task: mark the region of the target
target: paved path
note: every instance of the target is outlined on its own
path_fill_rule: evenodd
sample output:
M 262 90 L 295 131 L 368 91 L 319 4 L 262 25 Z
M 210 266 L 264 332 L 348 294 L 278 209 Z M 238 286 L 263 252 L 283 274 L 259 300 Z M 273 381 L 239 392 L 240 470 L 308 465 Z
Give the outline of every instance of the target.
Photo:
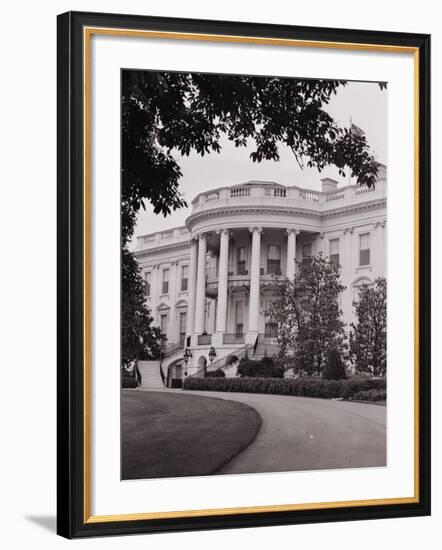
M 386 407 L 377 405 L 278 395 L 214 392 L 184 391 L 185 394 L 195 394 L 242 402 L 256 409 L 262 417 L 263 424 L 255 440 L 240 454 L 217 472 L 226 474 L 308 470 L 338 468 L 375 467 L 386 466 Z

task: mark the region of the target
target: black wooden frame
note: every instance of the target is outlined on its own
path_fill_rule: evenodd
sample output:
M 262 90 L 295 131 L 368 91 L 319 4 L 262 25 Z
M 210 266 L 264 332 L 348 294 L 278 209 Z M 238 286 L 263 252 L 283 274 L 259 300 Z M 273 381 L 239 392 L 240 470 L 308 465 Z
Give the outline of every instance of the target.
M 58 99 L 58 169 L 58 286 L 57 290 L 58 312 L 58 472 L 58 534 L 69 538 L 80 537 L 257 526 L 428 515 L 430 511 L 430 35 L 231 22 L 74 12 L 58 15 L 58 79 L 57 83 Z M 258 37 L 404 46 L 417 48 L 419 57 L 419 259 L 419 434 L 419 501 L 415 503 L 333 508 L 326 509 L 238 514 L 180 518 L 92 523 L 84 522 L 84 493 L 83 428 L 84 424 L 83 347 L 84 238 L 83 233 L 84 190 L 83 157 L 84 147 L 83 106 L 83 30 L 85 26 Z

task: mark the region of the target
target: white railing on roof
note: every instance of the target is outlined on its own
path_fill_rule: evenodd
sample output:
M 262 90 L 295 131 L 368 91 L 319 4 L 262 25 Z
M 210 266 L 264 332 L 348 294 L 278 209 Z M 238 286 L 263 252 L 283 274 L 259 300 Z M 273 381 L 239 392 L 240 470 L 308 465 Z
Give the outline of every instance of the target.
M 306 200 L 315 201 L 315 202 L 319 201 L 320 196 L 319 192 L 308 190 L 299 190 L 299 196 L 302 200 Z
M 288 191 L 284 188 L 274 187 L 265 187 L 265 196 L 282 197 L 286 197 Z
M 232 188 L 230 191 L 230 197 L 233 198 L 242 197 L 246 197 L 250 196 L 250 187 L 235 187 L 237 188 Z
M 341 199 L 345 197 L 345 192 L 344 190 L 340 190 L 338 191 L 330 192 L 326 194 L 326 201 L 332 201 Z
M 206 194 L 205 197 L 206 201 L 219 200 L 219 192 L 215 191 L 217 192 L 211 192 Z
M 375 191 L 375 185 L 373 185 L 370 187 L 369 187 L 366 185 L 362 185 L 358 186 L 355 186 L 354 191 L 355 195 L 358 195 L 366 193 Z

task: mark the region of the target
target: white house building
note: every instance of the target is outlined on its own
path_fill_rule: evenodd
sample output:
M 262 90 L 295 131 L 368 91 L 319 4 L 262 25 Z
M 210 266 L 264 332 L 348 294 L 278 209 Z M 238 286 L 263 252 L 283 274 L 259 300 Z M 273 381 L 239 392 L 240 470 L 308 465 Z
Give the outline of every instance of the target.
M 339 188 L 337 182 L 329 178 L 321 179 L 322 191 L 317 191 L 265 181 L 253 181 L 203 192 L 193 199 L 191 212 L 184 226 L 138 237 L 135 254 L 146 283 L 146 301 L 156 324 L 168 338 L 162 369 L 175 379 L 196 373 L 209 363 L 209 352 L 212 347 L 217 352 L 211 368 L 223 366 L 232 358 L 237 359 L 246 353 L 257 356 L 275 352 L 277 329 L 266 315 L 267 306 L 274 298 L 274 276 L 293 277 L 295 273 L 295 260 L 322 252 L 323 256 L 341 265 L 341 279 L 346 288 L 340 299 L 345 323 L 350 323 L 353 318 L 352 302 L 358 285 L 374 282 L 375 277 L 386 275 L 386 167 L 380 164 L 377 183 L 371 188 L 352 185 Z M 183 360 L 184 347 L 190 348 L 192 356 L 186 365 Z

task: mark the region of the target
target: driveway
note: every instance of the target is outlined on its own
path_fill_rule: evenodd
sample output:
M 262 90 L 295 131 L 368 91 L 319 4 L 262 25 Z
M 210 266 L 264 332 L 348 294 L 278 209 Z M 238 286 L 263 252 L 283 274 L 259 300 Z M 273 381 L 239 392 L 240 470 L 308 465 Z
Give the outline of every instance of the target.
M 185 394 L 202 395 L 244 403 L 256 409 L 263 421 L 261 429 L 253 442 L 240 454 L 215 473 L 225 474 L 348 468 L 375 467 L 386 466 L 386 407 L 367 404 L 279 395 L 215 392 L 184 391 Z

